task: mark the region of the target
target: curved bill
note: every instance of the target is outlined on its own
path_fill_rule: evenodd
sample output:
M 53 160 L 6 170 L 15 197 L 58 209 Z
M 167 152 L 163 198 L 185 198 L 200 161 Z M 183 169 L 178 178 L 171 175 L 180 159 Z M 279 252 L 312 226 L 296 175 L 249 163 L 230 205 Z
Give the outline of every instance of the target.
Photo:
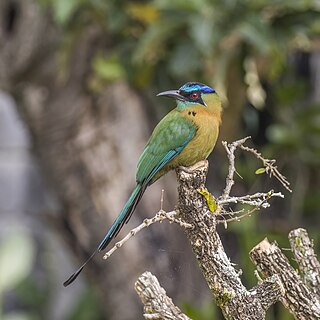
M 156 95 L 159 96 L 164 96 L 173 98 L 177 100 L 184 101 L 187 99 L 178 92 L 180 91 L 174 90 L 168 90 L 170 91 L 165 91 L 158 94 Z

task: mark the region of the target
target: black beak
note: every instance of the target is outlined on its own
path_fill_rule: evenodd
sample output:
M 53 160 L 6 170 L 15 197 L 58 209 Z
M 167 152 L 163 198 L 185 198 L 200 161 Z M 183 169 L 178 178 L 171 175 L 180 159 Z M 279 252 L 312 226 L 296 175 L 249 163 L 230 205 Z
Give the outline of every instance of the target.
M 186 100 L 185 97 L 180 94 L 177 90 L 168 90 L 170 91 L 165 91 L 158 94 L 156 95 L 159 96 L 164 96 L 173 98 L 177 100 L 184 101 Z

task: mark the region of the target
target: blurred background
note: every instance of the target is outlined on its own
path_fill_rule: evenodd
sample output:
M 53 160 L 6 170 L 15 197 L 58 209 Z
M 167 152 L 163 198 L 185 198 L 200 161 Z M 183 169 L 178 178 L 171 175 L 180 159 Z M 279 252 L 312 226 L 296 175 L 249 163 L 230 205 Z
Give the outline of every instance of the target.
M 227 253 L 243 272 L 242 280 L 249 289 L 256 284 L 248 252 L 265 237 L 277 241 L 282 248 L 288 248 L 287 234 L 292 228 L 305 227 L 314 240 L 316 251 L 320 257 L 320 37 L 320 0 L 223 0 L 161 0 L 147 1 L 93 0 L 0 0 L 0 320 L 142 319 L 142 306 L 133 289 L 135 279 L 146 270 L 153 272 L 178 306 L 194 319 L 222 319 L 198 268 L 180 227 L 166 223 L 155 225 L 141 232 L 105 263 L 99 255 L 72 286 L 65 288 L 61 284 L 92 252 L 126 201 L 134 185 L 137 160 L 154 126 L 174 105 L 173 101 L 155 97 L 159 91 L 179 88 L 187 81 L 199 81 L 214 87 L 223 99 L 224 111 L 220 137 L 216 148 L 210 158 L 210 171 L 207 184 L 210 191 L 217 196 L 223 191 L 227 168 L 227 159 L 221 144 L 222 140 L 232 141 L 251 134 L 252 139 L 249 143 L 268 157 L 277 159 L 279 170 L 288 177 L 293 190 L 292 195 L 266 175 L 254 175 L 261 164 L 251 156 L 238 152 L 237 169 L 242 178 L 238 177 L 232 194 L 242 194 L 273 189 L 283 191 L 285 199 L 273 200 L 271 208 L 220 230 Z M 149 188 L 131 220 L 119 236 L 124 235 L 145 218 L 153 216 L 160 207 L 161 188 L 165 190 L 164 209 L 174 209 L 176 198 L 175 174 L 171 173 Z M 268 311 L 268 320 L 283 320 L 294 319 L 279 303 Z M 286 254 L 295 266 L 290 252 L 286 250 Z

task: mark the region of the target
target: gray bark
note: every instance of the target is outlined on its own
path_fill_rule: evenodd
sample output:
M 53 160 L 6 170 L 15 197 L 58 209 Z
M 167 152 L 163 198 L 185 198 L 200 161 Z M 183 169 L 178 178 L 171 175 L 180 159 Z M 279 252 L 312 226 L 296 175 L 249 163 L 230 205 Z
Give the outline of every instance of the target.
M 247 290 L 241 282 L 240 275 L 236 270 L 226 254 L 216 229 L 217 217 L 220 213 L 210 211 L 206 201 L 199 191 L 204 189 L 208 166 L 208 161 L 202 161 L 189 168 L 181 168 L 177 170 L 179 196 L 177 209 L 175 213 L 175 219 L 182 219 L 179 225 L 183 227 L 192 247 L 193 252 L 205 279 L 218 305 L 221 309 L 226 319 L 265 319 L 266 312 L 271 305 L 280 300 L 287 309 L 299 320 L 315 320 L 320 318 L 319 280 L 320 266 L 313 249 L 313 244 L 304 228 L 290 231 L 289 238 L 292 250 L 302 274 L 302 278 L 293 268 L 275 243 L 271 244 L 265 239 L 250 251 L 250 259 L 256 264 L 258 271 L 267 279 L 263 281 L 257 273 L 259 284 L 251 290 Z M 148 273 L 140 276 L 136 284 L 136 290 L 144 305 L 145 319 L 184 319 L 185 315 L 181 315 L 180 309 L 174 306 L 165 293 L 157 294 L 159 285 L 157 279 Z M 162 309 L 164 312 L 169 309 L 169 315 L 157 311 Z
M 135 283 L 135 289 L 141 300 L 144 305 L 144 315 L 145 319 L 161 320 L 190 320 L 190 318 L 183 314 L 180 309 L 173 304 L 172 299 L 168 297 L 164 289 L 160 285 L 156 277 L 149 272 L 144 272 Z
M 205 279 L 217 303 L 221 308 L 226 319 L 250 319 L 261 320 L 265 319 L 266 310 L 279 299 L 281 292 L 276 279 L 270 280 L 270 284 L 264 283 L 259 284 L 249 292 L 242 283 L 238 272 L 234 267 L 226 254 L 218 233 L 216 229 L 216 214 L 210 211 L 203 196 L 197 191 L 205 187 L 205 182 L 208 169 L 208 161 L 203 161 L 188 169 L 188 171 L 178 170 L 178 179 L 179 183 L 178 190 L 179 194 L 178 207 L 181 219 L 194 227 L 185 229 L 186 235 L 190 242 L 194 254 Z
M 320 302 L 320 264 L 315 254 L 313 246 L 313 241 L 309 237 L 307 231 L 301 228 L 293 230 L 289 233 L 289 239 L 290 243 L 295 259 L 299 266 L 299 269 L 301 273 L 305 283 L 313 292 L 317 296 Z
M 299 275 L 291 265 L 286 257 L 279 248 L 276 243 L 271 243 L 266 239 L 265 239 L 257 245 L 250 253 L 251 260 L 256 264 L 258 271 L 262 273 L 264 276 L 269 277 L 276 274 L 280 278 L 284 293 L 280 298 L 280 300 L 287 309 L 294 315 L 296 319 L 303 320 L 315 320 L 320 318 L 320 300 L 314 294 L 307 285 L 305 285 Z

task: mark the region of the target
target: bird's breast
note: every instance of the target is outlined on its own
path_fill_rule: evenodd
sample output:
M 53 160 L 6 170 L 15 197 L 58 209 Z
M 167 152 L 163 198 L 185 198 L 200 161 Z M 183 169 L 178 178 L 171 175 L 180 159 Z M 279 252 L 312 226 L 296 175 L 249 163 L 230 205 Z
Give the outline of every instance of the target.
M 211 114 L 205 110 L 189 110 L 184 112 L 184 116 L 190 121 L 191 121 L 196 125 L 197 129 L 195 136 L 186 146 L 182 151 L 176 158 L 174 162 L 177 162 L 173 165 L 184 166 L 190 166 L 198 162 L 207 158 L 212 151 L 216 143 L 219 131 L 219 127 L 220 121 L 214 114 Z

